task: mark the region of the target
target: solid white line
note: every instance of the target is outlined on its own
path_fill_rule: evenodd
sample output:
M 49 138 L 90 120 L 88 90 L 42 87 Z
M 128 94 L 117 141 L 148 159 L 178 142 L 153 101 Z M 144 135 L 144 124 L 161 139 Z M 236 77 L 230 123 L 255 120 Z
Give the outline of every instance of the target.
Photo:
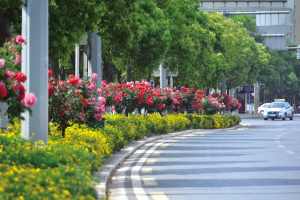
M 146 153 L 144 155 L 137 163 L 132 169 L 131 173 L 131 177 L 133 189 L 133 193 L 134 192 L 137 199 L 140 200 L 149 200 L 149 199 L 143 188 L 139 174 L 140 169 L 144 162 L 146 162 L 147 158 L 153 153 L 156 148 L 163 144 L 163 142 L 162 142 L 155 144 L 152 148 L 147 151 L 145 149 Z

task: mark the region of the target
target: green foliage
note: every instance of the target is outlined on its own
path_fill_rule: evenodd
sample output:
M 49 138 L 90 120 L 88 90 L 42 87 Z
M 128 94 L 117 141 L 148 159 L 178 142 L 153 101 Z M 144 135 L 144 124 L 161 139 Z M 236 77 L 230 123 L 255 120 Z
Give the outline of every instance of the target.
M 261 101 L 266 102 L 271 102 L 278 98 L 282 98 L 291 103 L 289 104 L 294 104 L 298 105 L 300 100 L 300 84 L 299 86 L 300 80 L 300 72 L 299 74 L 300 64 L 296 57 L 296 52 L 289 52 L 271 51 L 267 52 L 271 55 L 269 64 L 261 71 L 258 78 L 258 82 L 264 85 L 263 90 L 265 95 L 264 95 L 266 99 L 262 99 Z

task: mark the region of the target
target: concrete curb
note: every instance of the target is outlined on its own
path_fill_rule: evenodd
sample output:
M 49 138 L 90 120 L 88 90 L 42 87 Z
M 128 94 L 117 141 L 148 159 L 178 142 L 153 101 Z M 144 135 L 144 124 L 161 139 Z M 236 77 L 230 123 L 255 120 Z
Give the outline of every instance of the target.
M 263 115 L 261 114 L 240 114 L 236 115 L 238 116 L 242 119 L 246 119 L 257 118 L 263 118 Z
M 146 138 L 135 141 L 132 142 L 118 152 L 114 154 L 109 158 L 105 161 L 101 168 L 92 175 L 98 179 L 98 184 L 96 185 L 97 199 L 106 199 L 107 186 L 109 179 L 111 176 L 113 172 L 118 166 L 121 163 L 129 156 L 139 148 L 147 143 L 157 140 L 162 139 L 169 138 L 185 134 L 196 132 L 214 132 L 228 130 L 230 130 L 244 126 L 241 124 L 238 125 L 230 128 L 220 129 L 196 129 L 188 130 L 162 135 L 155 136 L 148 138 Z

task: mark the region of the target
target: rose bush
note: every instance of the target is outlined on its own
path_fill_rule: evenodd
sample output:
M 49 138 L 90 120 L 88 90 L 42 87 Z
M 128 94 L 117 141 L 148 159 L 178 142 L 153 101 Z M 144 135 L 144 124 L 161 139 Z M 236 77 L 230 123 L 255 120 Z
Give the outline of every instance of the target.
M 64 81 L 54 80 L 52 77 L 48 85 L 49 93 L 49 119 L 53 122 L 58 123 L 58 128 L 62 133 L 62 137 L 65 137 L 65 132 L 66 128 L 71 126 L 76 123 L 81 124 L 88 122 L 102 121 L 102 116 L 105 112 L 105 106 L 106 102 L 105 98 L 98 95 L 99 90 L 96 86 L 96 84 L 93 80 L 97 78 L 96 74 L 92 74 L 94 79 L 87 79 L 83 80 L 76 76 L 70 75 L 68 81 Z M 51 76 L 53 72 L 49 71 L 49 76 Z
M 24 85 L 23 85 L 27 78 L 25 74 L 21 72 L 21 63 L 22 61 L 20 51 L 21 53 L 21 44 L 25 42 L 25 38 L 19 35 L 15 39 L 13 38 L 9 39 L 0 49 L 0 102 L 6 102 L 8 106 L 7 114 L 8 112 L 10 122 L 14 122 L 11 120 L 15 117 L 21 118 L 21 113 L 27 111 L 31 112 L 30 107 L 34 106 L 37 101 L 36 96 L 32 93 L 26 94 Z

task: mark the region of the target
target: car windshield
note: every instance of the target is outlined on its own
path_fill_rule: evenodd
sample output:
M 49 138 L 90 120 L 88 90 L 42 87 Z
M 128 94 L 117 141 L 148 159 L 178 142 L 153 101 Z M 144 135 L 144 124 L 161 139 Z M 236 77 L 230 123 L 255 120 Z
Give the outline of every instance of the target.
M 269 108 L 283 108 L 286 106 L 282 103 L 274 103 L 270 104 Z

